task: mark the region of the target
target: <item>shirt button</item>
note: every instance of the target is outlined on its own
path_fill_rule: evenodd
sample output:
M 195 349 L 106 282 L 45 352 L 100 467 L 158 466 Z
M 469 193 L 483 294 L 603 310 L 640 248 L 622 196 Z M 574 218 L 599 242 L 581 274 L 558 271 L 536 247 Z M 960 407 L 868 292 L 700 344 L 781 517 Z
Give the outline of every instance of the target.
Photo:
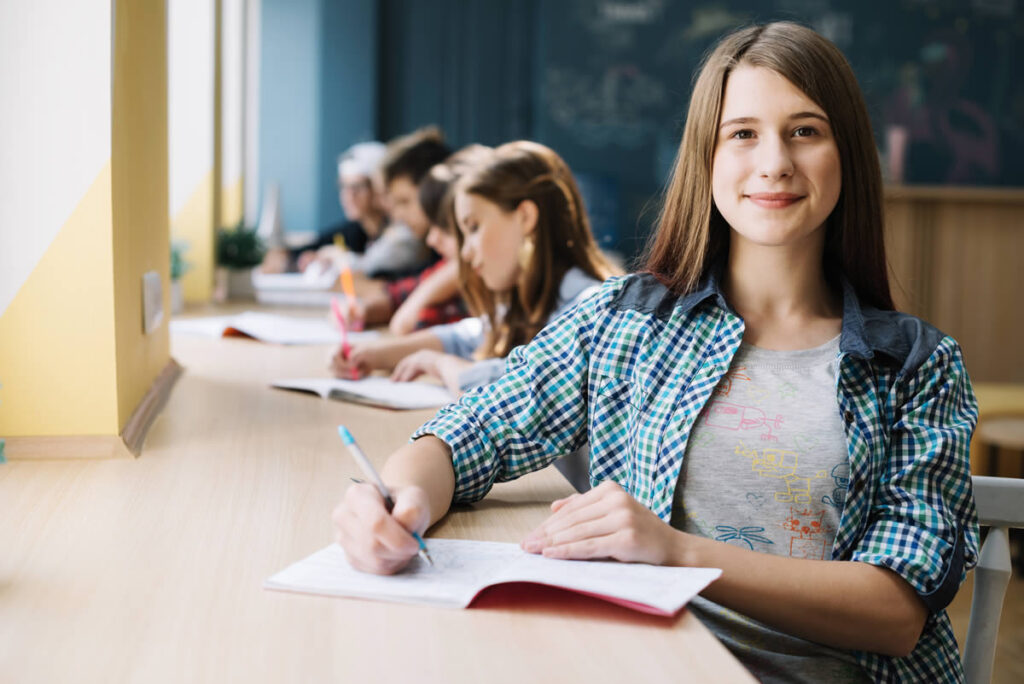
M 854 415 L 851 411 L 847 410 L 844 414 L 844 419 L 847 424 L 852 424 L 854 421 Z

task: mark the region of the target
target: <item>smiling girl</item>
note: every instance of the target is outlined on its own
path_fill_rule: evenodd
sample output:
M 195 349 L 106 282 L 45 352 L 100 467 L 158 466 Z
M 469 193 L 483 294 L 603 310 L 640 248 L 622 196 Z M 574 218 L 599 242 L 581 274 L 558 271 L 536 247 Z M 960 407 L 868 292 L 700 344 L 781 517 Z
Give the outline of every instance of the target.
M 390 515 L 372 486 L 351 486 L 333 515 L 339 542 L 354 565 L 369 572 L 394 573 L 418 552 L 410 531 L 422 532 L 455 502 L 478 501 L 494 484 L 538 469 L 589 439 L 591 491 L 553 502 L 551 516 L 521 543 L 525 551 L 562 559 L 612 558 L 620 561 L 721 568 L 724 574 L 691 604 L 694 612 L 761 681 L 959 681 L 964 674 L 945 608 L 977 558 L 977 528 L 967 456 L 978 408 L 956 342 L 919 319 L 893 311 L 886 274 L 879 167 L 865 106 L 851 69 L 835 46 L 809 29 L 787 22 L 743 29 L 723 39 L 708 57 L 695 84 L 679 154 L 644 273 L 616 278 L 510 355 L 507 372 L 498 381 L 445 408 L 389 459 L 383 473 L 397 501 Z
M 491 150 L 480 148 L 452 170 L 460 176 L 453 186 L 447 212 L 457 226 L 454 245 L 458 253 L 462 294 L 475 316 L 452 324 L 437 326 L 401 337 L 356 346 L 346 358 L 339 350 L 332 359 L 332 372 L 338 377 L 347 378 L 377 369 L 393 369 L 392 378 L 399 381 L 411 380 L 423 374 L 439 378 L 455 393 L 491 382 L 501 376 L 509 350 L 528 341 L 550 320 L 572 307 L 581 297 L 618 271 L 607 261 L 594 240 L 579 191 L 568 166 L 553 150 L 537 143 L 519 140 Z

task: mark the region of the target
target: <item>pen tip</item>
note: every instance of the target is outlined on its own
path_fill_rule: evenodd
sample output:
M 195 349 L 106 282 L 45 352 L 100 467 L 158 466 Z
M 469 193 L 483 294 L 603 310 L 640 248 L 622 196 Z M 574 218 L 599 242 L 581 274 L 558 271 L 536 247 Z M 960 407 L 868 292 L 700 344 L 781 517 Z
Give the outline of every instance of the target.
M 338 425 L 338 432 L 343 441 L 346 445 L 350 445 L 354 443 L 354 438 L 346 427 L 342 425 Z

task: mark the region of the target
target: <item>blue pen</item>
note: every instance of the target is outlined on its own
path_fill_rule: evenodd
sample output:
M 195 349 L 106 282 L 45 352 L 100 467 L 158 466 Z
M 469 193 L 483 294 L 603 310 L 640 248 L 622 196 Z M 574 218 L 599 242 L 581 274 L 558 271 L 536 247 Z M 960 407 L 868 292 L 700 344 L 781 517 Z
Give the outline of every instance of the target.
M 394 502 L 388 489 L 365 454 L 360 448 L 347 428 L 342 425 L 338 425 L 338 433 L 364 473 L 377 488 L 384 500 L 387 511 L 391 512 L 394 506 Z M 425 542 L 417 532 L 410 532 L 421 548 L 417 554 L 427 563 L 432 566 L 433 562 L 429 555 Z

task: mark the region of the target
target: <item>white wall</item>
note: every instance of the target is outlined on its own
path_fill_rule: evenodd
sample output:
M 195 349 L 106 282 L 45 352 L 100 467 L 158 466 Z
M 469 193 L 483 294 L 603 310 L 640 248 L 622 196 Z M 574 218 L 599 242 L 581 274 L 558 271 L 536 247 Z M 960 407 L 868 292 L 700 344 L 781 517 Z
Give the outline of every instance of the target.
M 229 187 L 241 180 L 243 171 L 243 140 L 244 54 L 244 8 L 245 0 L 223 0 L 222 35 L 222 110 L 222 186 Z
M 111 156 L 111 0 L 13 0 L 0 3 L 0 188 L 4 194 L 0 205 L 0 316 L 7 307 Z
M 168 118 L 169 154 L 169 211 L 172 222 L 213 168 L 214 78 L 214 3 L 207 0 L 168 0 Z
M 244 106 L 245 116 L 244 144 L 245 148 L 244 188 L 244 212 L 246 225 L 256 225 L 259 219 L 262 190 L 259 186 L 259 123 L 261 16 L 262 9 L 261 0 L 245 0 L 245 102 Z

